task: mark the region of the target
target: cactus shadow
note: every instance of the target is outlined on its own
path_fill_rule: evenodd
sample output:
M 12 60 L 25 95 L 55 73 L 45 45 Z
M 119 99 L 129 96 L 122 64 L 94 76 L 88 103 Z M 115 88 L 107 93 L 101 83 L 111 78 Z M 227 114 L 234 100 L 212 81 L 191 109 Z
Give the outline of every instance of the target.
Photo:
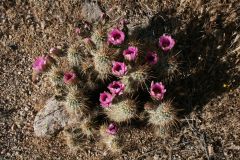
M 223 27 L 222 21 L 219 17 L 213 22 L 210 21 L 211 16 L 206 13 L 200 18 L 192 18 L 185 22 L 182 21 L 181 15 L 169 16 L 172 11 L 162 12 L 155 15 L 150 21 L 148 26 L 144 28 L 136 28 L 132 33 L 138 39 L 144 41 L 152 40 L 153 42 L 164 33 L 169 33 L 175 38 L 177 42 L 173 52 L 177 52 L 181 62 L 180 66 L 181 74 L 175 77 L 171 82 L 167 83 L 167 92 L 166 99 L 172 100 L 176 108 L 180 109 L 180 115 L 184 116 L 196 109 L 201 109 L 212 99 L 232 89 L 237 88 L 240 77 L 234 70 L 238 65 L 233 60 L 238 58 L 233 54 L 229 54 L 229 49 L 231 46 L 231 42 L 234 38 L 233 35 L 236 30 L 236 23 L 231 23 Z M 223 88 L 224 83 L 230 84 L 230 88 Z

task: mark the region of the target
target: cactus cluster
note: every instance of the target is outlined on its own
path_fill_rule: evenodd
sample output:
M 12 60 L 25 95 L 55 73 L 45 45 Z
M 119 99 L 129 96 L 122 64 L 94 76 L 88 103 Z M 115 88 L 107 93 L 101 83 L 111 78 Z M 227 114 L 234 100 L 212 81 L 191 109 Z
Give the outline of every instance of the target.
M 174 78 L 179 69 L 177 59 L 173 49 L 175 45 L 175 41 L 171 35 L 164 33 L 150 45 L 140 43 L 142 42 L 128 33 L 128 29 L 126 23 L 121 23 L 114 25 L 98 22 L 98 24 L 93 24 L 92 29 L 92 33 L 90 36 L 80 29 L 78 29 L 77 42 L 69 46 L 67 51 L 60 48 L 51 48 L 49 54 L 38 57 L 33 64 L 33 73 L 34 77 L 42 74 L 46 74 L 51 82 L 55 92 L 55 96 L 58 96 L 60 101 L 64 101 L 65 108 L 70 117 L 68 125 L 64 131 L 69 146 L 74 146 L 76 140 L 94 137 L 101 137 L 103 143 L 106 148 L 114 152 L 120 152 L 122 147 L 119 146 L 120 134 L 117 127 L 120 127 L 130 121 L 139 119 L 142 112 L 146 113 L 146 120 L 154 127 L 156 135 L 161 136 L 167 134 L 177 122 L 176 111 L 169 101 L 164 100 L 167 93 L 165 85 Z M 100 119 L 95 117 L 101 117 Z

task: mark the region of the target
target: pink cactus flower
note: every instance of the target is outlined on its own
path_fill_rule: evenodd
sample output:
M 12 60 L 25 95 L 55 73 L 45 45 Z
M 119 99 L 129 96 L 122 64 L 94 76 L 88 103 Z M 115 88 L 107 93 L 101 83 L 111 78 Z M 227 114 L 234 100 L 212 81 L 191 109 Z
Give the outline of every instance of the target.
M 127 70 L 127 67 L 124 62 L 119 62 L 113 61 L 112 63 L 113 67 L 112 68 L 112 72 L 115 76 L 120 77 L 126 74 Z
M 125 88 L 125 86 L 122 82 L 118 81 L 114 81 L 108 85 L 108 88 L 112 94 L 116 95 L 120 95 L 124 93 L 123 92 Z
M 103 108 L 107 108 L 111 106 L 110 105 L 112 104 L 112 101 L 114 97 L 115 96 L 109 93 L 104 91 L 103 93 L 100 93 L 100 98 L 99 99 L 100 103 Z
M 175 44 L 175 40 L 169 35 L 163 34 L 159 39 L 159 45 L 162 49 L 164 52 L 168 52 L 169 51 L 173 48 Z
M 118 129 L 116 125 L 114 123 L 110 123 L 110 124 L 107 129 L 106 131 L 108 134 L 113 135 L 117 134 Z
M 109 33 L 108 34 L 108 43 L 114 45 L 119 45 L 123 43 L 125 39 L 125 35 L 124 32 L 123 32 L 120 30 L 116 28 L 114 29 Z
M 138 54 L 138 48 L 133 46 L 129 46 L 128 49 L 127 49 L 123 51 L 123 55 L 126 60 L 133 61 L 135 60 Z
M 77 78 L 76 74 L 73 72 L 65 72 L 64 75 L 63 79 L 64 77 L 64 82 L 67 84 L 72 84 L 76 82 L 76 78 Z
M 159 59 L 158 55 L 154 50 L 153 52 L 149 51 L 148 50 L 146 57 L 145 58 L 148 63 L 152 65 L 156 64 L 157 63 Z
M 39 56 L 41 57 L 37 57 L 33 63 L 32 67 L 35 72 L 37 73 L 41 73 L 42 72 L 47 68 L 48 56 Z
M 150 94 L 152 97 L 153 98 L 157 100 L 162 100 L 166 91 L 166 90 L 163 84 L 161 83 L 163 82 L 158 82 L 154 83 L 153 80 L 151 83 Z

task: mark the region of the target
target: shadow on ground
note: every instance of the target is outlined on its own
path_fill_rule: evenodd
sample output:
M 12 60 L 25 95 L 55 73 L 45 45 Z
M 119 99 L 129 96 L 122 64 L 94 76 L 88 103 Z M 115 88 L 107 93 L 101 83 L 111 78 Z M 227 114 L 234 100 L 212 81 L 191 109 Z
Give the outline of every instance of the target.
M 224 84 L 232 89 L 238 87 L 240 77 L 236 70 L 237 65 L 237 54 L 230 54 L 230 50 L 233 46 L 232 42 L 238 26 L 236 21 L 225 23 L 224 15 L 220 12 L 213 18 L 207 13 L 203 13 L 201 17 L 194 16 L 184 21 L 184 17 L 180 14 L 178 15 L 168 14 L 175 12 L 171 10 L 154 15 L 149 24 L 146 28 L 138 28 L 133 31 L 140 41 L 144 38 L 148 40 L 153 40 L 158 38 L 164 33 L 169 33 L 176 39 L 177 43 L 173 52 L 178 53 L 178 57 L 181 63 L 180 66 L 181 74 L 174 78 L 167 86 L 168 91 L 166 99 L 174 97 L 173 101 L 177 108 L 181 109 L 180 116 L 184 116 L 187 115 L 196 109 L 202 109 L 203 106 L 212 99 L 227 91 L 226 86 L 224 89 Z M 166 15 L 172 15 L 170 17 Z

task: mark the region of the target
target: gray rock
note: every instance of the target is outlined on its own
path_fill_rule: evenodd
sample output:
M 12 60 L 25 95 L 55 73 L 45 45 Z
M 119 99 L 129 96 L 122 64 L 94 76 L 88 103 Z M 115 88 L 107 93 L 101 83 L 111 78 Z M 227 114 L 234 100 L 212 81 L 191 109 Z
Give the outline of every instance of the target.
M 57 134 L 58 132 L 62 130 L 65 125 L 67 124 L 69 117 L 64 108 L 61 102 L 58 101 L 53 97 L 46 102 L 46 104 L 43 109 L 38 112 L 35 118 L 34 123 L 34 131 L 36 135 L 36 136 L 43 137 L 50 137 Z
M 94 22 L 98 21 L 103 13 L 100 8 L 98 4 L 95 2 L 96 3 L 92 2 L 85 2 L 82 8 L 82 14 L 85 19 L 89 22 Z

